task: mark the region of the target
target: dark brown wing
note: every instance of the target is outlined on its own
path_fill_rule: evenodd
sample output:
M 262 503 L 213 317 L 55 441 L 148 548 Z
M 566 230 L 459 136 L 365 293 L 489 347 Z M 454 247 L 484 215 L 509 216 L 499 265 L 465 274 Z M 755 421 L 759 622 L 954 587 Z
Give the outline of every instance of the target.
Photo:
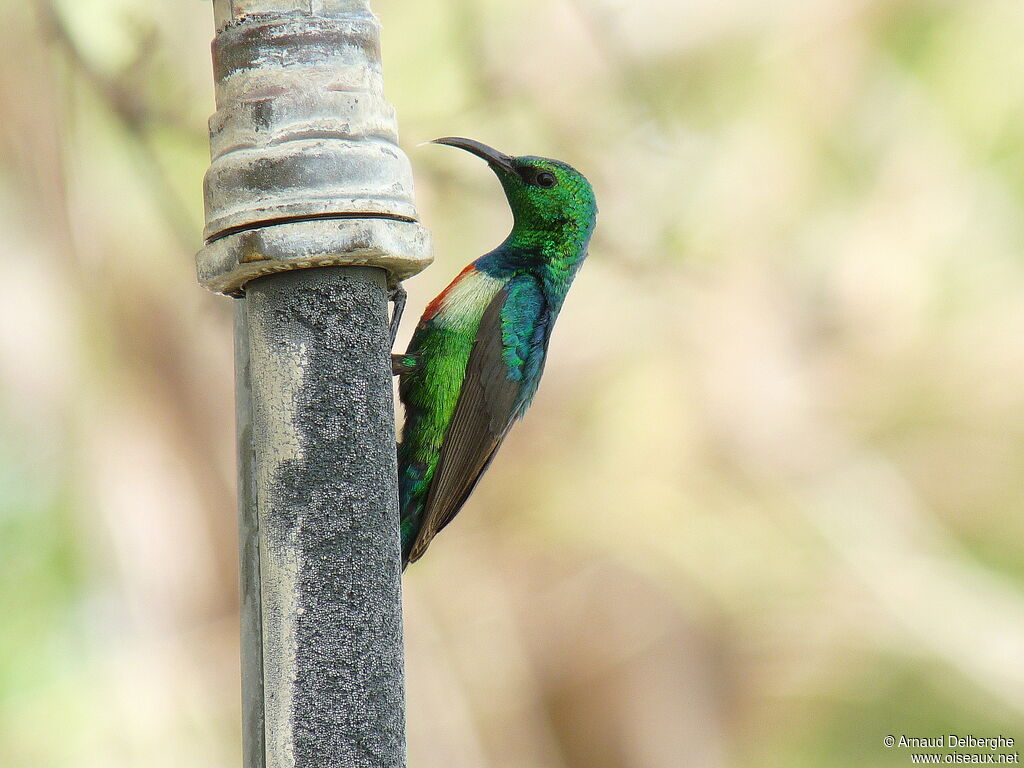
M 508 296 L 504 289 L 497 293 L 484 312 L 468 362 L 462 389 L 440 449 L 439 459 L 423 511 L 423 521 L 409 556 L 409 562 L 415 562 L 425 551 L 433 537 L 453 519 L 472 491 L 515 419 L 515 410 L 522 382 L 508 379 L 503 354 L 503 344 L 501 328 L 501 311 Z

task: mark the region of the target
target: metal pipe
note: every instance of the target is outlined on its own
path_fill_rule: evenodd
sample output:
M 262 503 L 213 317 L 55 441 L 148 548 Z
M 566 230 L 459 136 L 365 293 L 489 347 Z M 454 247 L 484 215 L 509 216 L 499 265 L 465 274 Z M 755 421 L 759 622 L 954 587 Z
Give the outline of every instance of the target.
M 395 445 L 387 318 L 387 290 L 430 263 L 429 235 L 416 221 L 408 161 L 398 148 L 393 108 L 383 99 L 377 23 L 366 0 L 214 0 L 217 35 L 214 45 L 217 111 L 210 121 L 212 159 L 205 183 L 207 210 L 206 245 L 196 259 L 201 284 L 239 298 L 236 316 L 236 378 L 239 461 L 239 525 L 242 610 L 243 759 L 245 768 L 398 768 L 405 765 L 404 699 Z
M 400 576 L 395 485 L 396 467 L 384 272 L 377 269 L 352 267 L 295 271 L 251 283 L 243 301 L 248 353 L 258 540 L 258 577 L 261 637 L 248 639 L 251 655 L 260 647 L 261 666 L 249 670 L 249 677 L 261 679 L 265 762 L 268 767 L 404 766 L 404 708 Z M 259 741 L 259 691 L 249 680 L 248 705 L 252 738 Z M 258 744 L 249 744 L 252 765 L 260 766 Z

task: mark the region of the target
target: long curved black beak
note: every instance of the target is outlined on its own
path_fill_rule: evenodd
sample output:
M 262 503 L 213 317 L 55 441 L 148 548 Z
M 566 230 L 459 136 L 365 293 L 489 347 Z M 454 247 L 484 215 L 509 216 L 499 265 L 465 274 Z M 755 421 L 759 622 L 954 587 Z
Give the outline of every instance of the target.
M 485 144 L 471 139 L 459 137 L 441 137 L 430 142 L 445 145 L 462 149 L 483 159 L 494 169 L 501 169 L 509 173 L 517 173 L 513 158 Z

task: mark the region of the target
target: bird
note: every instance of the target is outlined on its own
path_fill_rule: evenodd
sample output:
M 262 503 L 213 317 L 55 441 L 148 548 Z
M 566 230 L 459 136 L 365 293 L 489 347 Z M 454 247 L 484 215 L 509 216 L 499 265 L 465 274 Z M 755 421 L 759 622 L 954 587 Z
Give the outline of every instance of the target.
M 462 149 L 486 161 L 501 183 L 513 216 L 512 230 L 501 244 L 466 266 L 424 310 L 404 355 L 393 355 L 393 370 L 399 377 L 399 397 L 406 413 L 398 449 L 399 497 L 402 569 L 421 558 L 436 535 L 457 515 L 492 460 L 512 426 L 522 417 L 533 400 L 544 368 L 552 329 L 570 287 L 586 256 L 598 213 L 592 185 L 583 174 L 564 162 L 537 156 L 509 156 L 481 142 L 461 137 L 442 137 L 431 142 Z

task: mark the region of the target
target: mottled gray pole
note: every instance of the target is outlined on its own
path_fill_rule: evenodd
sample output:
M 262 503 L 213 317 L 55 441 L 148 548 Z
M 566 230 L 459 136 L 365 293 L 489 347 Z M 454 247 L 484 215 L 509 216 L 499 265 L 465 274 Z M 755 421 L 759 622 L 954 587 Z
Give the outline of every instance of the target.
M 241 575 L 244 768 L 397 768 L 405 765 L 401 604 L 394 429 L 387 322 L 388 289 L 430 263 L 429 236 L 417 223 L 408 158 L 398 149 L 394 110 L 383 96 L 377 23 L 365 0 L 214 0 L 217 34 L 214 47 L 217 111 L 210 121 L 212 160 L 206 179 L 206 246 L 198 257 L 199 279 L 206 287 L 235 297 Z

